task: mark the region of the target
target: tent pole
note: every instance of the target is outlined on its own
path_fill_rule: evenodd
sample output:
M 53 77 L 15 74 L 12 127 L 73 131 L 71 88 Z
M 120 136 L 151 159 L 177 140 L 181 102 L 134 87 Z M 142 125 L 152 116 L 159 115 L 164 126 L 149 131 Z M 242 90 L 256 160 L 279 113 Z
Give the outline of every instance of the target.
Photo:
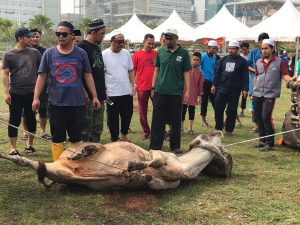
M 297 64 L 299 52 L 299 37 L 296 37 L 296 52 L 295 59 L 294 72 L 294 76 L 297 76 Z M 299 70 L 298 74 L 300 72 Z

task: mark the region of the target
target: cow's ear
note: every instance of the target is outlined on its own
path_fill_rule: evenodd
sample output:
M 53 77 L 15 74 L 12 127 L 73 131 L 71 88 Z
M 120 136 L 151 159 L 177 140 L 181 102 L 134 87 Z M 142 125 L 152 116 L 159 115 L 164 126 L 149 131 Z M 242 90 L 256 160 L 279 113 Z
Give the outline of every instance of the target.
M 200 140 L 196 138 L 197 139 L 195 139 L 191 142 L 189 146 L 189 150 L 190 150 L 201 143 L 201 141 Z

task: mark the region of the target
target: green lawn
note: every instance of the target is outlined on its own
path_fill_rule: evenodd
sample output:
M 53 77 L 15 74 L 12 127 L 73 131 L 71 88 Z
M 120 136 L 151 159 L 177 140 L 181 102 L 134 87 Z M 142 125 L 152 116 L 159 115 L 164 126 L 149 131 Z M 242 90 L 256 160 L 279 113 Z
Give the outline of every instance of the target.
M 19 167 L 7 161 L 0 160 L 0 224 L 105 224 L 109 225 L 120 224 L 229 224 L 300 224 L 300 166 L 299 151 L 283 147 L 276 146 L 276 151 L 263 153 L 251 147 L 252 143 L 248 143 L 228 147 L 234 159 L 232 179 L 224 179 L 202 176 L 190 182 L 184 182 L 175 190 L 158 191 L 148 190 L 126 190 L 94 191 L 81 187 L 56 184 L 48 190 L 38 183 L 36 173 L 29 169 Z M 257 137 L 249 131 L 253 127 L 249 114 L 242 120 L 244 127 L 235 129 L 233 136 L 225 137 L 224 143 L 226 144 Z M 276 130 L 280 131 L 284 115 L 290 106 L 290 100 L 289 91 L 283 87 L 283 96 L 277 101 L 274 113 L 274 121 L 276 125 Z M 50 145 L 40 140 L 36 140 L 35 145 L 37 152 L 29 158 L 51 162 Z M 148 149 L 149 142 L 140 140 L 140 127 L 137 113 L 135 111 L 131 127 L 135 132 L 129 136 L 133 143 Z M 200 133 L 205 133 L 214 129 L 201 127 L 199 119 L 199 106 L 195 122 L 195 132 Z M 3 100 L 2 84 L 0 87 L 0 119 L 7 118 L 3 113 L 8 109 Z M 1 143 L 7 139 L 7 126 L 0 123 L 0 137 Z M 182 138 L 182 146 L 186 149 L 192 137 L 186 134 Z M 109 143 L 109 135 L 106 128 L 102 137 L 103 143 Z M 0 144 L 0 152 L 9 152 L 9 144 Z M 17 143 L 20 149 L 25 147 L 25 143 L 21 140 Z M 210 107 L 209 123 L 213 123 L 212 111 Z M 168 143 L 165 141 L 164 150 L 168 150 Z

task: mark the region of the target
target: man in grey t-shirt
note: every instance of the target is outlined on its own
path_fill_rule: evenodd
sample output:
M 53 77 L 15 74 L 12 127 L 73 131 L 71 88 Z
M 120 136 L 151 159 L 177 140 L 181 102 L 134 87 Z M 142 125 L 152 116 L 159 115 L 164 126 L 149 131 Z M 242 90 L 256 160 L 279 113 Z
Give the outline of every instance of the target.
M 29 49 L 31 33 L 27 28 L 20 28 L 15 32 L 16 44 L 15 48 L 6 52 L 3 59 L 3 81 L 5 102 L 9 105 L 10 115 L 9 120 L 9 124 L 18 127 L 21 121 L 22 112 L 24 109 L 24 116 L 29 133 L 35 133 L 36 129 L 36 118 L 31 106 L 32 105 L 34 88 L 36 80 L 38 66 L 41 59 L 41 55 L 38 50 L 30 48 Z M 16 145 L 18 130 L 10 125 L 8 128 L 8 135 L 10 139 L 11 149 L 10 155 L 19 155 Z M 29 135 L 26 148 L 25 149 L 25 153 L 32 153 L 36 150 L 32 147 L 33 143 L 33 136 Z

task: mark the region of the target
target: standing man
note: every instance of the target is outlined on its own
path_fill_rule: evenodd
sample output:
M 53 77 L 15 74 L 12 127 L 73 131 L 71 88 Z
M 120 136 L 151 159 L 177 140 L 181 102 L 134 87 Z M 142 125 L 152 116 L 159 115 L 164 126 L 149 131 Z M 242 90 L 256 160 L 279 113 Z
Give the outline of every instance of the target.
M 241 42 L 240 48 L 241 50 L 240 55 L 247 60 L 248 59 L 249 49 L 249 43 L 245 42 L 243 42 L 242 44 Z M 244 111 L 246 108 L 247 98 L 243 97 L 243 96 L 242 94 L 241 105 L 241 111 L 239 116 L 242 117 L 246 116 Z
M 286 81 L 290 81 L 296 79 L 290 77 L 287 66 L 282 59 L 273 55 L 274 48 L 274 44 L 273 40 L 269 39 L 264 39 L 261 44 L 262 58 L 256 62 L 256 69 L 254 81 L 253 94 L 253 103 L 254 111 L 256 119 L 258 125 L 259 137 L 261 137 L 274 134 L 274 126 L 272 118 L 272 114 L 274 107 L 276 98 L 280 97 L 282 78 Z M 268 151 L 273 150 L 274 144 L 274 136 L 271 137 L 261 138 L 258 144 L 254 146 L 262 151 Z
M 101 50 L 99 45 L 102 41 L 105 35 L 105 26 L 102 19 L 95 19 L 90 23 L 88 27 L 86 39 L 81 41 L 77 46 L 85 50 L 88 56 L 91 69 L 92 69 L 92 73 L 95 84 L 98 99 L 100 100 L 101 106 L 99 109 L 95 109 L 92 103 L 92 99 L 93 97 L 91 93 L 88 89 L 88 87 L 85 81 L 83 81 L 85 91 L 87 92 L 85 115 L 85 122 L 84 129 L 82 133 L 82 140 L 88 142 L 92 142 L 99 143 L 103 129 L 104 102 L 106 99 L 106 92 L 104 72 L 104 64 Z
M 230 135 L 233 131 L 235 126 L 235 121 L 237 116 L 237 112 L 239 97 L 242 90 L 243 97 L 247 97 L 249 85 L 248 69 L 247 60 L 239 55 L 239 44 L 236 40 L 231 40 L 228 45 L 228 51 L 229 55 L 226 56 L 221 59 L 218 65 L 211 90 L 212 94 L 216 94 L 215 103 L 215 119 L 216 123 L 215 128 L 217 130 L 222 130 L 224 126 L 224 111 L 227 105 L 227 111 L 226 109 L 227 116 L 225 128 L 226 134 Z
M 27 28 L 20 28 L 15 32 L 16 44 L 15 48 L 6 52 L 3 58 L 3 75 L 4 97 L 5 101 L 9 106 L 10 115 L 9 118 L 9 124 L 18 127 L 21 122 L 22 112 L 23 110 L 27 129 L 31 133 L 35 133 L 36 129 L 36 120 L 34 112 L 31 109 L 31 105 L 33 98 L 33 94 L 35 83 L 36 83 L 37 69 L 41 59 L 41 55 L 37 49 L 29 48 L 32 34 L 30 32 Z M 10 155 L 19 155 L 16 145 L 17 140 L 18 130 L 12 126 L 8 126 L 8 135 L 10 140 L 11 148 Z M 27 146 L 25 149 L 25 153 L 34 153 L 33 142 L 34 137 L 28 133 Z
M 133 64 L 136 76 L 136 80 L 138 99 L 139 109 L 140 123 L 142 127 L 143 131 L 142 139 L 147 140 L 150 134 L 150 129 L 147 118 L 149 97 L 151 97 L 151 92 L 153 75 L 154 71 L 154 63 L 157 51 L 153 50 L 154 42 L 154 36 L 151 34 L 146 34 L 143 41 L 144 47 L 133 55 Z
M 105 72 L 105 81 L 107 89 L 107 95 L 109 99 L 113 104 L 111 105 L 107 105 L 108 126 L 110 131 L 111 137 L 111 141 L 115 142 L 119 140 L 124 141 L 128 141 L 127 135 L 133 113 L 133 96 L 135 93 L 135 76 L 131 56 L 128 50 L 124 49 L 125 40 L 123 35 L 119 30 L 115 30 L 111 38 L 110 43 L 110 47 L 102 52 L 103 56 Z M 119 137 L 119 116 L 121 119 L 121 137 Z
M 51 138 L 51 136 L 46 133 L 46 127 L 48 116 L 48 93 L 47 89 L 48 87 L 47 83 L 46 83 L 41 93 L 40 98 L 40 106 L 38 111 L 40 119 L 40 135 L 42 138 L 50 140 Z M 31 40 L 31 47 L 37 49 L 40 53 L 42 56 L 46 50 L 46 48 L 45 48 L 40 45 L 41 41 L 42 32 L 37 29 L 31 29 L 30 32 L 32 33 Z
M 49 112 L 50 126 L 53 144 L 51 145 L 53 158 L 54 162 L 60 155 L 64 149 L 63 145 L 66 140 L 66 132 L 68 133 L 71 144 L 71 148 L 81 141 L 81 135 L 83 128 L 85 106 L 83 92 L 83 84 L 82 80 L 85 79 L 87 86 L 93 97 L 92 101 L 95 108 L 101 107 L 98 99 L 86 52 L 73 44 L 74 33 L 74 28 L 72 24 L 66 21 L 61 21 L 58 25 L 55 33 L 59 44 L 45 51 L 38 72 L 39 74 L 35 88 L 34 99 L 32 105 L 32 110 L 34 111 L 38 109 L 40 105 L 40 101 L 39 98 L 45 83 L 47 75 L 49 74 L 49 84 L 48 88 L 49 96 Z
M 82 34 L 80 30 L 79 29 L 75 29 L 74 31 L 74 35 L 73 44 L 76 45 L 81 41 L 82 41 Z
M 170 148 L 175 153 L 182 153 L 180 144 L 181 134 L 181 115 L 183 98 L 182 98 L 184 86 L 186 89 L 186 93 L 184 97 L 184 102 L 187 102 L 189 97 L 189 72 L 191 69 L 191 63 L 188 51 L 177 44 L 178 38 L 178 33 L 176 29 L 172 28 L 166 30 L 164 34 L 166 41 L 166 46 L 160 48 L 157 54 L 155 62 L 155 68 L 152 86 L 154 92 L 153 103 L 153 112 L 151 128 L 151 134 L 150 149 L 159 150 L 162 148 L 164 137 L 164 130 L 166 122 L 170 122 L 171 127 L 170 136 Z
M 207 112 L 208 100 L 209 98 L 213 108 L 215 107 L 214 101 L 215 97 L 211 92 L 212 82 L 214 78 L 215 71 L 217 63 L 217 56 L 216 54 L 218 50 L 217 42 L 213 40 L 212 40 L 208 42 L 207 52 L 202 54 L 202 58 L 200 66 L 204 79 L 203 88 L 203 93 L 202 97 L 201 108 L 202 126 L 206 127 L 210 126 L 209 125 L 206 119 Z
M 251 50 L 249 53 L 247 61 L 248 61 L 249 71 L 250 72 L 249 77 L 249 92 L 250 100 L 251 98 L 252 99 L 253 88 L 254 76 L 255 71 L 256 63 L 258 60 L 258 59 L 262 58 L 262 53 L 260 47 L 261 44 L 264 39 L 269 39 L 269 35 L 266 33 L 261 33 L 258 37 L 258 42 L 259 46 Z M 258 129 L 253 107 L 252 100 L 251 99 L 249 108 L 252 112 L 252 122 L 256 124 L 255 128 L 252 129 L 253 132 L 258 132 Z

